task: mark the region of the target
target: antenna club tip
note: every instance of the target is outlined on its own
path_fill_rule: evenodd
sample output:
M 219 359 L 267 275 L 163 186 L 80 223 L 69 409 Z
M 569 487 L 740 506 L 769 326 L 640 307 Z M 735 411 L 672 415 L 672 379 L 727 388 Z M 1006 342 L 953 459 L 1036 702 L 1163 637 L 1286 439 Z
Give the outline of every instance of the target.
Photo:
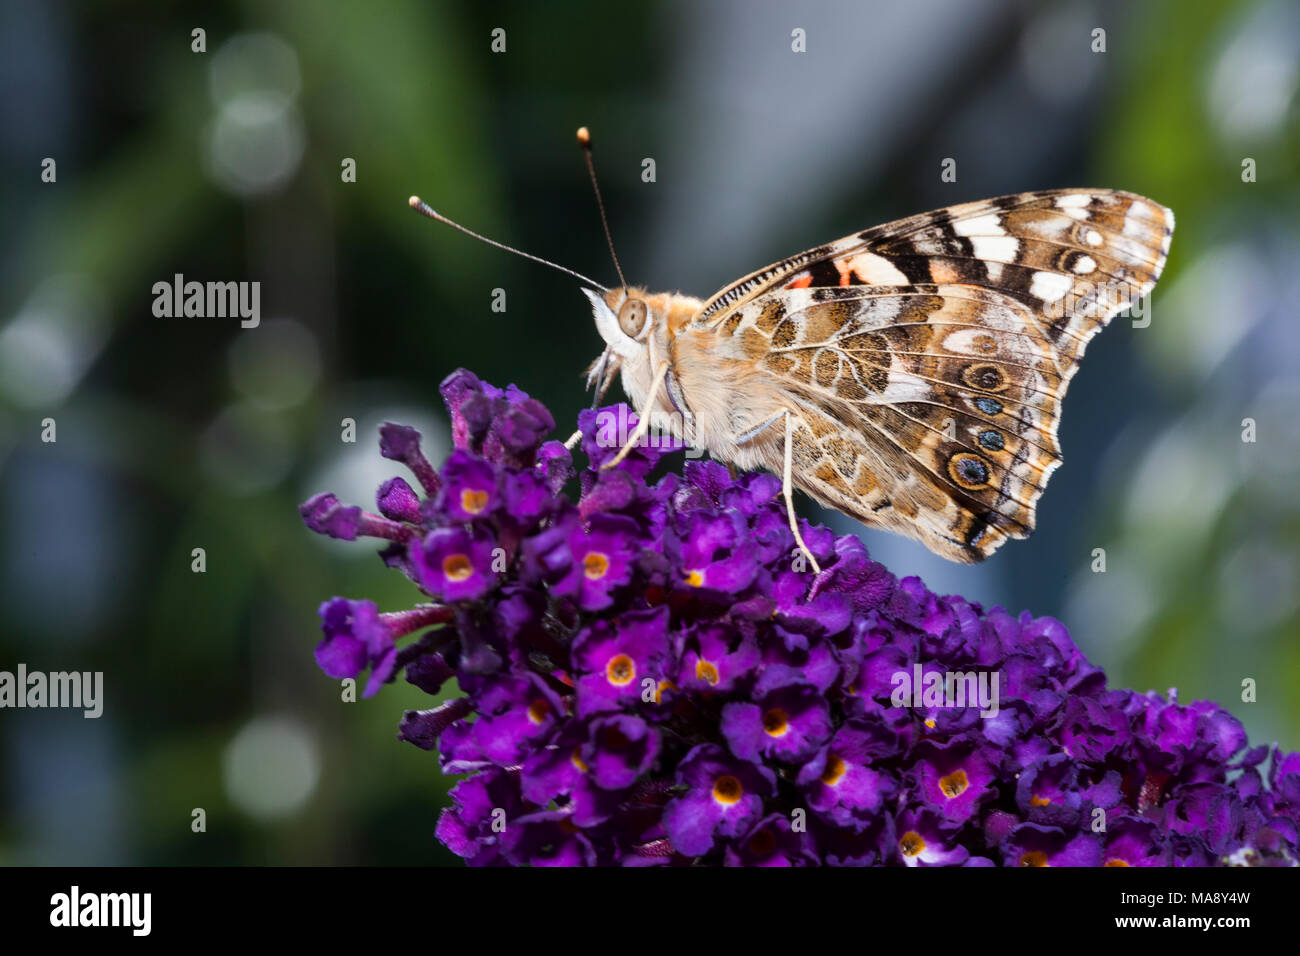
M 415 209 L 422 205 L 422 201 L 418 195 L 411 195 L 408 200 L 408 204 L 411 208 Z
M 590 132 L 586 126 L 582 126 L 577 131 L 577 137 L 579 144 L 585 147 L 589 147 L 591 144 L 591 136 Z

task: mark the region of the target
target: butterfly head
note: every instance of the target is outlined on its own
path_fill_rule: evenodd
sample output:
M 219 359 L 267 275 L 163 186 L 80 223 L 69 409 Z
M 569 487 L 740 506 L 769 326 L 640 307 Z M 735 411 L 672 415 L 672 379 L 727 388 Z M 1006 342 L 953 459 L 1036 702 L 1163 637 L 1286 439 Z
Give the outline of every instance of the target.
M 635 288 L 616 288 L 604 294 L 584 287 L 583 291 L 590 300 L 597 329 L 609 348 L 621 359 L 631 360 L 645 353 L 647 341 L 656 323 L 657 317 L 643 290 Z

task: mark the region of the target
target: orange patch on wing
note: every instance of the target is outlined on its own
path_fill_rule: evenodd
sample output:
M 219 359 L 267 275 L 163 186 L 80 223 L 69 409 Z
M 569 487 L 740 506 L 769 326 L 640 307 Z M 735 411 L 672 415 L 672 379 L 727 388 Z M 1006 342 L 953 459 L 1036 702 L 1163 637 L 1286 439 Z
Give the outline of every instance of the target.
M 810 286 L 812 282 L 812 278 L 810 274 L 805 274 L 792 280 L 786 285 L 785 289 L 797 289 L 806 288 Z
M 937 258 L 930 261 L 931 281 L 937 284 L 953 284 L 962 281 L 958 272 L 947 260 Z

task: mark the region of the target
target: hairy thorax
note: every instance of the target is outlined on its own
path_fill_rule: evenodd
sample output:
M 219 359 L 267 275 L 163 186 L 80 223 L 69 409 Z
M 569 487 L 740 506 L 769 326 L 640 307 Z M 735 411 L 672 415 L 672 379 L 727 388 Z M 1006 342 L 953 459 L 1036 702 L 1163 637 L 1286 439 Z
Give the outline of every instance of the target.
M 654 361 L 647 350 L 635 358 L 622 360 L 622 385 L 634 409 L 644 407 L 659 361 L 670 360 L 670 374 L 676 375 L 689 419 L 676 408 L 663 387 L 657 391 L 651 420 L 652 428 L 660 433 L 672 433 L 696 447 L 707 449 L 714 458 L 732 462 L 744 469 L 761 467 L 780 472 L 784 428 L 780 421 L 740 444 L 734 440 L 787 407 L 771 380 L 759 367 L 755 356 L 744 354 L 738 340 L 712 329 L 691 328 L 691 320 L 702 308 L 701 300 L 678 294 L 642 294 L 654 317 Z

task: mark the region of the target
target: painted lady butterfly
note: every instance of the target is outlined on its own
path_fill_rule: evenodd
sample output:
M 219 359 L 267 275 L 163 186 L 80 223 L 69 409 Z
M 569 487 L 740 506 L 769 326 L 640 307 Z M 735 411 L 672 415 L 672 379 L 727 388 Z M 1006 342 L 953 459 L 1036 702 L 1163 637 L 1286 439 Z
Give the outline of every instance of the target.
M 629 287 L 585 289 L 607 349 L 589 371 L 589 382 L 605 390 L 616 371 L 641 418 L 629 448 L 650 428 L 671 432 L 743 469 L 762 468 L 784 475 L 787 510 L 800 547 L 806 552 L 794 515 L 792 487 L 867 524 L 913 537 L 944 558 L 971 564 L 988 556 L 1008 538 L 1025 538 L 1034 528 L 1036 503 L 1061 458 L 1057 435 L 1062 400 L 1090 339 L 1115 315 L 1151 291 L 1165 263 L 1174 224 L 1172 211 L 1133 193 L 1090 188 L 1025 193 L 950 207 L 879 226 L 786 258 L 725 287 L 707 300 Z M 590 164 L 589 136 L 579 131 Z

